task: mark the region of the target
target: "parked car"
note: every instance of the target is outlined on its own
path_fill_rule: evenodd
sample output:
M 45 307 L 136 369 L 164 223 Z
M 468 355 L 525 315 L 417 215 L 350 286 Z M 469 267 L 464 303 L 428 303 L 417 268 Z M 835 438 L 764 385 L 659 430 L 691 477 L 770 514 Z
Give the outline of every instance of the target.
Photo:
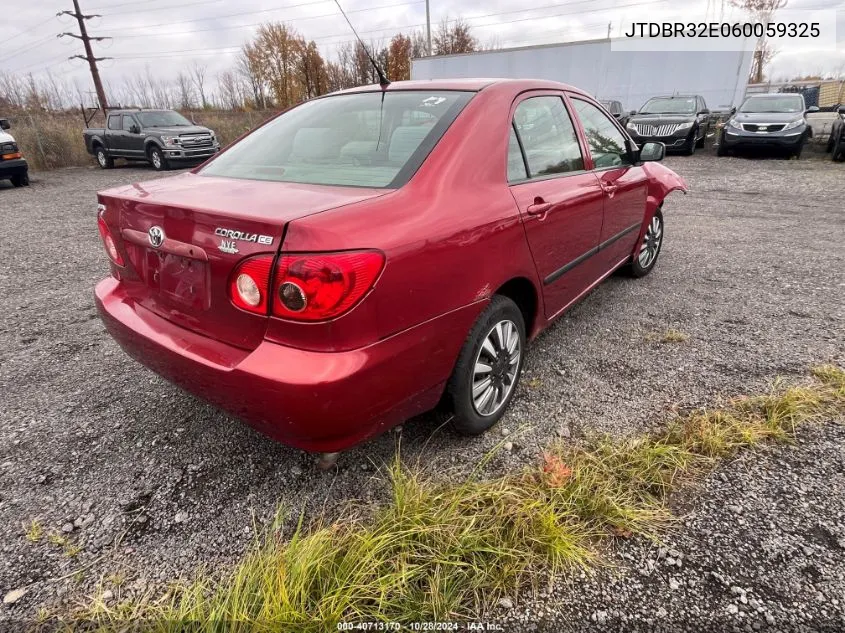
M 827 151 L 832 153 L 832 160 L 837 161 L 845 161 L 845 106 L 838 107 L 838 116 L 834 121 L 832 125 L 831 132 L 827 145 Z
M 95 156 L 101 168 L 108 169 L 113 167 L 115 158 L 148 162 L 157 170 L 165 170 L 176 164 L 199 163 L 219 152 L 219 144 L 214 132 L 208 128 L 196 125 L 177 112 L 170 110 L 147 110 L 135 109 L 109 111 L 107 115 L 106 128 L 86 128 L 83 133 L 88 152 Z
M 21 152 L 13 136 L 7 132 L 11 127 L 9 120 L 5 118 L 0 118 L 0 180 L 10 180 L 14 187 L 29 186 L 28 165 Z
M 629 118 L 629 113 L 625 111 L 621 102 L 614 100 L 602 100 L 600 102 L 617 120 L 622 126 L 626 126 Z
M 692 155 L 697 148 L 702 148 L 710 128 L 710 112 L 703 97 L 697 95 L 652 97 L 637 111 L 632 111 L 627 124 L 627 129 L 635 141 L 639 143 L 659 141 L 665 144 L 667 150 L 677 150 L 686 155 Z
M 812 137 L 812 129 L 805 117 L 806 112 L 818 111 L 818 107 L 806 108 L 803 96 L 799 94 L 779 93 L 753 95 L 746 98 L 738 109 L 732 108 L 731 117 L 721 131 L 717 151 L 718 156 L 724 156 L 733 151 L 752 148 L 776 149 L 787 152 L 791 156 L 799 157 L 808 138 Z
M 636 278 L 654 270 L 664 237 L 663 201 L 671 191 L 687 189 L 683 179 L 660 163 L 665 146 L 652 142 L 638 148 L 596 101 L 577 88 L 549 81 L 477 80 L 407 81 L 352 89 L 305 102 L 272 119 L 199 168 L 172 178 L 148 181 L 99 192 L 98 222 L 112 274 L 96 286 L 96 304 L 107 329 L 130 356 L 177 384 L 240 417 L 279 441 L 307 450 L 334 453 L 438 405 L 452 414 L 452 427 L 465 434 L 480 434 L 498 421 L 510 402 L 524 363 L 526 343 L 615 270 L 624 267 Z

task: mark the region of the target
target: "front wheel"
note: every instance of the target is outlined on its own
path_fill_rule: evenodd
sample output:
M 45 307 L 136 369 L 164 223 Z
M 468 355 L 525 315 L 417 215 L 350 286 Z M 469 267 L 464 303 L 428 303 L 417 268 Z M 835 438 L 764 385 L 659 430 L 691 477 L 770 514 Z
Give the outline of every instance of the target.
M 664 230 L 664 221 L 662 212 L 659 208 L 649 224 L 638 252 L 633 257 L 629 269 L 631 276 L 638 278 L 643 277 L 649 273 L 654 268 L 661 250 Z
M 168 165 L 167 160 L 160 149 L 154 146 L 150 149 L 149 154 L 150 162 L 156 171 L 163 171 L 168 169 Z
M 694 154 L 697 146 L 696 137 L 697 131 L 693 130 L 688 140 L 683 147 L 682 152 L 685 155 L 690 156 Z
M 515 391 L 522 369 L 526 337 L 524 319 L 518 306 L 509 298 L 496 294 L 487 307 L 478 318 L 464 344 L 446 388 L 446 394 L 451 402 L 453 416 L 451 423 L 456 432 L 466 435 L 478 435 L 490 428 L 502 417 Z
M 845 144 L 841 136 L 834 142 L 832 150 L 832 160 L 836 162 L 840 162 L 845 161 Z

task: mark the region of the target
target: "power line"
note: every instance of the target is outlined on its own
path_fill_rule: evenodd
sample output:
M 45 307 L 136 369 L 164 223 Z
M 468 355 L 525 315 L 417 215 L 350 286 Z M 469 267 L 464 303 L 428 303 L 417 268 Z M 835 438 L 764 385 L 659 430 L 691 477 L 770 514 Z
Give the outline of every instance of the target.
M 85 21 L 97 17 L 102 17 L 95 14 L 83 15 L 79 6 L 79 0 L 72 0 L 74 7 L 74 11 L 62 11 L 58 15 L 66 14 L 76 18 L 79 26 L 79 34 L 66 32 L 59 35 L 59 37 L 66 36 L 72 37 L 82 41 L 85 49 L 85 55 L 74 55 L 67 59 L 78 58 L 88 61 L 90 70 L 97 94 L 100 106 L 104 112 L 108 108 L 108 104 L 100 77 L 97 62 L 110 58 L 104 57 L 95 57 L 91 46 L 91 41 L 101 41 L 108 38 L 98 37 L 92 37 L 88 35 Z
M 54 19 L 54 15 L 45 20 L 3 41 L 4 46 L 8 44 L 11 41 L 21 36 L 31 32 L 46 24 Z
M 201 29 L 193 29 L 180 31 L 160 33 L 160 36 L 179 35 L 215 31 L 213 32 L 260 26 L 267 22 L 257 22 L 248 24 L 236 25 L 225 27 L 216 27 Z M 411 6 L 421 4 L 426 0 L 413 0 L 409 2 L 401 2 L 362 9 L 346 11 L 347 13 L 368 12 L 386 8 L 391 8 L 403 6 Z M 339 17 L 339 13 L 332 13 L 315 16 L 306 16 L 285 20 L 284 23 L 295 23 L 306 20 L 328 17 Z M 148 38 L 150 34 L 141 34 L 137 35 L 120 35 L 121 39 L 138 38 Z
M 54 38 L 52 34 L 41 39 L 36 41 L 21 49 L 18 49 L 12 54 L 0 59 L 0 62 L 5 62 L 29 51 Z

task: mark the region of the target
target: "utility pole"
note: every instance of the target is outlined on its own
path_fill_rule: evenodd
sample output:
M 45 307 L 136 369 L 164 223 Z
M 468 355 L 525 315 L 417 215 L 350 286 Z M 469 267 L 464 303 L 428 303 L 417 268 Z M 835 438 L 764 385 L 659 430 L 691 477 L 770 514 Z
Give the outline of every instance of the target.
M 430 12 L 430 0 L 426 0 L 426 22 L 427 38 L 427 42 L 428 56 L 432 55 L 431 29 Z
M 79 27 L 79 34 L 66 32 L 58 35 L 58 37 L 69 36 L 78 39 L 82 41 L 85 49 L 85 55 L 73 55 L 67 59 L 79 58 L 88 61 L 93 81 L 98 97 L 100 108 L 104 111 L 108 109 L 108 104 L 99 73 L 97 62 L 111 58 L 105 57 L 95 57 L 91 46 L 91 41 L 101 41 L 110 38 L 102 37 L 90 37 L 87 32 L 85 21 L 97 17 L 102 17 L 97 14 L 83 15 L 79 6 L 78 0 L 72 0 L 74 7 L 74 11 L 61 11 L 56 15 L 69 15 L 77 19 Z

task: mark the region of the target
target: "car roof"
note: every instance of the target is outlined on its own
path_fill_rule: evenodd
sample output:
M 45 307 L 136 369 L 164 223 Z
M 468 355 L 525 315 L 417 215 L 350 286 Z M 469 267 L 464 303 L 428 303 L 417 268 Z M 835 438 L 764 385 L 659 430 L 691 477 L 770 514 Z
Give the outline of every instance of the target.
M 573 86 L 553 81 L 536 79 L 480 78 L 458 79 L 414 80 L 391 82 L 384 91 L 419 90 L 469 91 L 477 92 L 491 90 L 509 90 L 517 92 L 535 89 L 567 90 L 589 96 L 586 92 Z M 382 89 L 377 83 L 353 88 L 333 93 L 340 94 L 378 91 Z
M 653 99 L 657 98 L 662 99 L 682 99 L 697 98 L 701 95 L 687 94 L 689 95 L 656 95 L 649 98 L 649 99 Z
M 771 98 L 787 96 L 796 96 L 800 97 L 804 96 L 800 93 L 792 93 L 786 92 L 788 93 L 766 93 L 752 94 L 746 95 L 746 98 L 757 97 Z
M 130 113 L 153 112 L 169 112 L 174 111 L 169 109 L 155 109 L 137 108 L 132 109 L 119 109 L 109 110 L 107 114 L 123 114 Z

